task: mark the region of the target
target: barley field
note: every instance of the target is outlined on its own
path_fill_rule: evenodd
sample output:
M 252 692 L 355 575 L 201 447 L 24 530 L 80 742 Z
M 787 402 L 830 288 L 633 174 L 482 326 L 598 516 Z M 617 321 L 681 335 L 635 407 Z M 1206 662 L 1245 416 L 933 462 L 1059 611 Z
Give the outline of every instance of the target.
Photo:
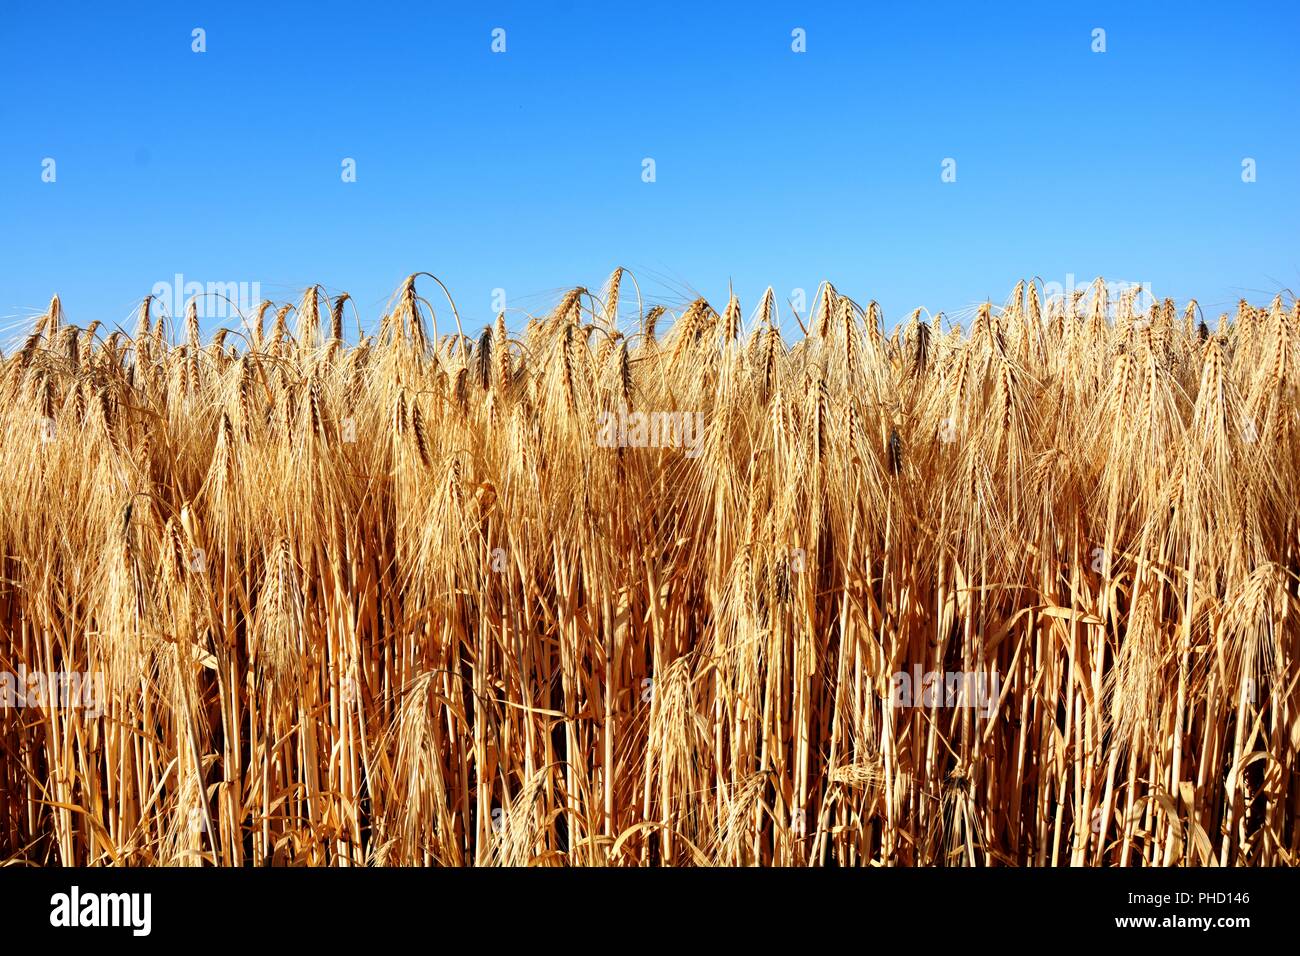
M 1045 301 L 1034 281 L 954 322 L 919 310 L 892 323 L 823 283 L 807 315 L 791 317 L 770 291 L 758 304 L 652 306 L 620 269 L 600 288 L 574 288 L 548 313 L 466 330 L 443 283 L 424 273 L 405 280 L 369 336 L 358 336 L 350 304 L 313 287 L 295 305 L 264 304 L 240 326 L 204 337 L 194 305 L 176 325 L 145 299 L 133 331 L 70 324 L 58 300 L 0 363 L 0 692 L 0 860 L 11 865 L 1290 866 L 1300 853 L 1296 634 L 1300 533 L 1300 304 L 1278 298 L 1207 319 L 1194 301 L 1137 307 L 1102 283 Z

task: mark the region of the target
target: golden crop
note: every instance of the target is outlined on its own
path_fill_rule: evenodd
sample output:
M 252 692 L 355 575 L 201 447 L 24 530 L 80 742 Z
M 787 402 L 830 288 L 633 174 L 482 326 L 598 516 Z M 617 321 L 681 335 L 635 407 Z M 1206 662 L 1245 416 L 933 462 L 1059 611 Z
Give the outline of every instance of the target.
M 297 308 L 261 306 L 246 330 L 202 339 L 193 307 L 178 345 L 145 300 L 135 334 L 66 325 L 57 298 L 21 349 L 0 361 L 0 672 L 84 675 L 103 684 L 94 708 L 46 697 L 0 711 L 0 859 L 38 864 L 1278 865 L 1297 861 L 1297 621 L 1300 305 L 1241 306 L 1214 331 L 1169 300 L 1137 315 L 1130 297 L 1107 303 L 1105 289 L 1046 303 L 1023 282 L 1004 307 L 983 306 L 967 331 L 914 314 L 886 336 L 879 311 L 822 286 L 801 340 L 782 340 L 770 291 L 747 324 L 734 298 L 719 314 L 701 299 L 675 317 L 631 302 L 620 269 L 598 294 L 578 288 L 512 338 L 502 317 L 471 340 L 406 281 L 374 336 L 344 344 L 344 305 L 310 289 Z

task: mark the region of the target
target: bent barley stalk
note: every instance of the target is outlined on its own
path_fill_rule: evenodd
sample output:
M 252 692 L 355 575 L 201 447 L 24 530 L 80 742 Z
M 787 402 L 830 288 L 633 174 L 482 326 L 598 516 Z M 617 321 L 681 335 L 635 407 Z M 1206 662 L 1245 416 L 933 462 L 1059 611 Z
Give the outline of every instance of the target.
M 644 301 L 632 275 L 616 269 L 597 296 L 574 286 L 547 316 L 513 334 L 500 314 L 474 338 L 444 334 L 411 275 L 369 338 L 345 341 L 344 303 L 313 286 L 295 305 L 260 302 L 245 335 L 217 331 L 205 344 L 194 307 L 171 332 L 146 298 L 131 337 L 70 326 L 57 296 L 16 352 L 0 360 L 0 623 L 0 860 L 27 864 L 218 865 L 1292 865 L 1300 854 L 1297 685 L 1300 302 L 1241 305 L 1216 331 L 1168 299 L 1144 313 L 1101 281 L 1065 300 L 1021 282 L 1003 307 L 983 304 L 968 331 L 918 309 L 890 334 L 875 301 L 863 308 L 823 282 L 803 341 L 785 342 L 772 290 L 747 314 L 733 295 L 720 312 L 700 298 L 676 313 Z M 102 679 L 94 704 L 61 698 L 45 677 L 77 673 Z M 601 439 L 602 414 L 624 423 Z

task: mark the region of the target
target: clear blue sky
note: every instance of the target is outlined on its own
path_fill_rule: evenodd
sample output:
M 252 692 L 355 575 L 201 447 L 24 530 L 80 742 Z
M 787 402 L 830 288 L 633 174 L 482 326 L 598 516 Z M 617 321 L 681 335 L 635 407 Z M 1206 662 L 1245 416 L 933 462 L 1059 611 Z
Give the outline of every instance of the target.
M 769 283 L 782 299 L 825 278 L 861 302 L 877 298 L 890 325 L 916 306 L 956 314 L 985 298 L 1003 301 L 1018 278 L 1106 277 L 1149 283 L 1157 296 L 1198 297 L 1211 314 L 1300 285 L 1300 72 L 1297 3 L 1184 4 L 1088 3 L 586 3 L 312 3 L 138 3 L 81 5 L 7 1 L 0 13 L 0 330 L 6 338 L 59 292 L 72 322 L 123 322 L 158 281 L 257 282 L 267 298 L 296 299 L 311 282 L 352 293 L 368 326 L 407 273 L 427 269 L 447 282 L 470 329 L 492 319 L 492 289 L 504 288 L 509 307 L 543 311 L 570 285 L 598 286 L 616 264 L 631 267 L 650 296 L 678 303 L 697 291 L 721 307 L 732 282 L 748 315 Z M 943 159 L 957 160 L 957 182 L 940 182 Z M 356 159 L 357 182 L 341 182 L 343 158 Z M 1257 182 L 1242 183 L 1242 158 L 1256 160 Z M 206 53 L 191 52 L 193 28 L 206 29 Z M 506 54 L 490 51 L 495 27 L 506 29 Z M 642 182 L 642 158 L 655 158 L 657 182 Z M 805 29 L 807 53 L 792 52 L 792 29 Z M 1106 53 L 1091 52 L 1096 27 L 1106 30 Z M 56 182 L 42 182 L 44 158 L 56 160 Z

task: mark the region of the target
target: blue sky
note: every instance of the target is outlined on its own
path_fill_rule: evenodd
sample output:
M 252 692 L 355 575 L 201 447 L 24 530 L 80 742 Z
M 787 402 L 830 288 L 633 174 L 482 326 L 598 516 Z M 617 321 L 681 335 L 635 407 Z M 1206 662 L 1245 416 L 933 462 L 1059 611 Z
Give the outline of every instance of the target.
M 469 332 L 492 318 L 492 290 L 503 289 L 509 308 L 544 312 L 570 285 L 599 286 L 616 264 L 632 268 L 649 298 L 678 304 L 699 292 L 721 307 L 733 285 L 748 314 L 770 283 L 782 301 L 825 278 L 861 302 L 877 298 L 890 325 L 917 306 L 958 315 L 982 299 L 1004 300 L 1019 277 L 1085 281 L 1095 275 L 1148 283 L 1157 296 L 1198 297 L 1211 315 L 1300 285 L 1300 72 L 1295 59 L 1297 4 L 969 3 L 408 3 L 241 3 L 7 4 L 0 14 L 0 331 L 6 339 L 59 292 L 71 322 L 126 323 L 141 297 L 179 273 L 188 281 L 257 283 L 264 297 L 296 300 L 309 283 L 351 292 L 368 328 L 407 273 L 427 269 L 449 285 Z M 506 29 L 506 53 L 491 52 L 492 29 Z M 356 160 L 356 183 L 342 182 L 343 158 Z M 793 29 L 806 30 L 806 53 L 791 51 Z M 944 159 L 956 159 L 956 182 L 940 181 Z M 1256 182 L 1242 183 L 1244 157 L 1256 160 Z M 192 52 L 193 29 L 206 30 L 206 53 Z M 643 158 L 655 159 L 656 182 L 642 182 Z M 1105 29 L 1106 52 L 1093 53 L 1093 29 Z M 55 182 L 42 182 L 44 159 L 55 159 Z

